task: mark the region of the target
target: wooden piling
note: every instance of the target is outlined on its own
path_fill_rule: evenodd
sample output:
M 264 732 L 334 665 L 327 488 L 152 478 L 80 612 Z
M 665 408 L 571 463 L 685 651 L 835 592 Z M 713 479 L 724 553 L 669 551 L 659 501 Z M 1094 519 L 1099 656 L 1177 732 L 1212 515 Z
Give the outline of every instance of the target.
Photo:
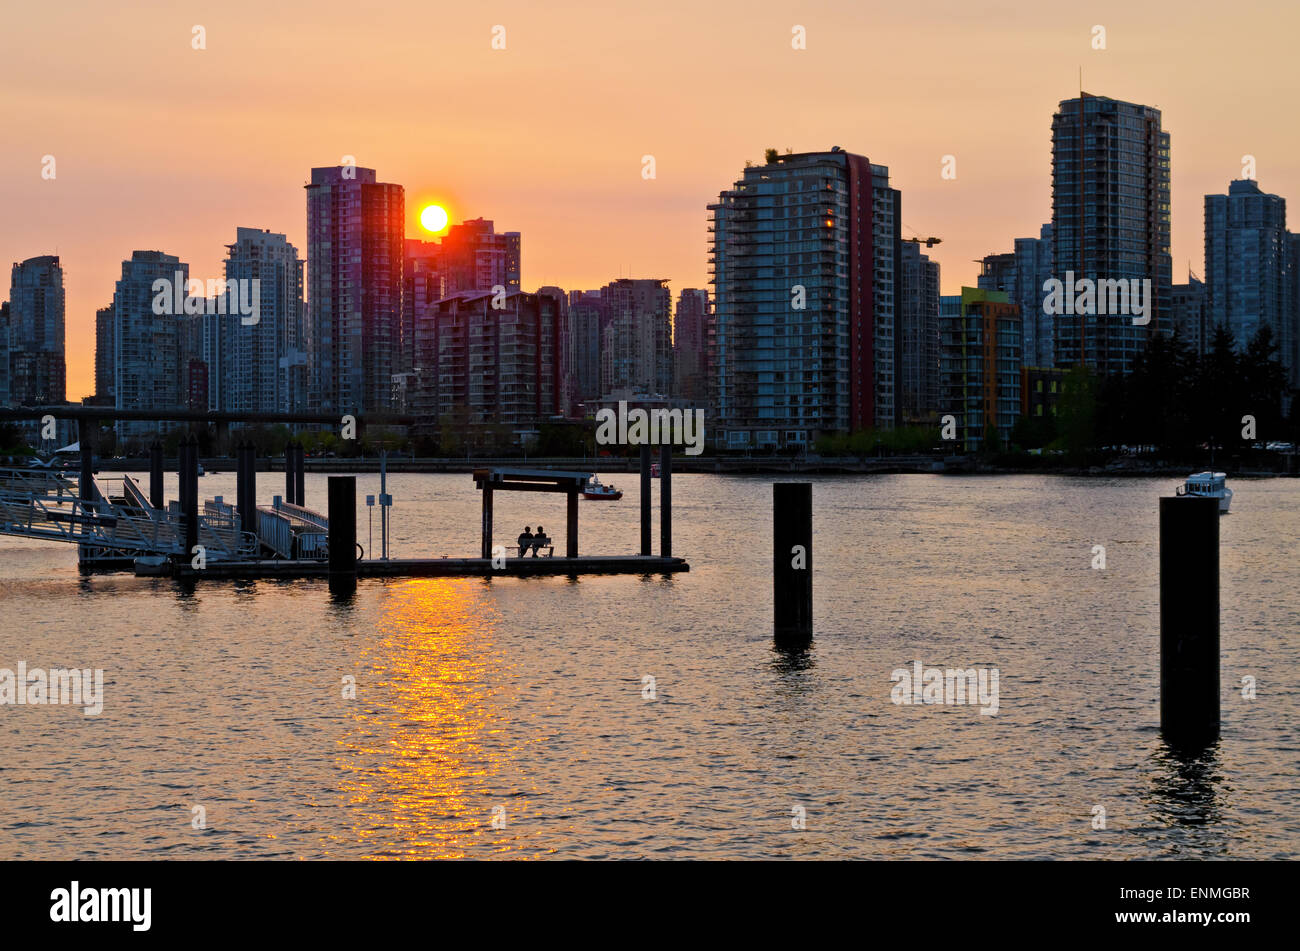
M 182 438 L 181 445 L 182 450 L 180 472 L 181 490 L 180 494 L 184 519 L 185 542 L 184 553 L 186 559 L 192 558 L 199 541 L 199 507 L 198 476 L 199 454 L 197 438 L 191 435 Z
M 660 510 L 661 532 L 661 556 L 665 558 L 671 557 L 672 551 L 672 498 L 671 489 L 672 467 L 672 446 L 670 442 L 663 442 L 660 447 Z
M 1182 496 L 1159 498 L 1160 644 L 1160 710 L 1162 735 L 1173 748 L 1203 748 L 1218 739 L 1220 726 L 1219 686 L 1220 616 L 1219 538 L 1219 503 L 1217 499 Z
M 651 453 L 649 443 L 642 443 L 639 448 L 640 458 L 640 514 L 641 536 L 641 555 L 648 556 L 652 555 L 651 528 Z
M 329 476 L 328 481 L 328 514 L 329 526 L 328 541 L 329 585 L 332 594 L 342 596 L 350 595 L 356 588 L 357 571 L 356 534 L 356 480 L 354 476 Z
M 242 531 L 257 534 L 256 498 L 256 459 L 254 446 L 248 442 L 241 442 L 237 449 L 237 508 Z
M 578 537 L 578 492 L 572 488 L 567 494 L 566 554 L 566 558 L 579 558 Z
M 151 444 L 149 452 L 150 474 L 149 494 L 150 504 L 156 509 L 165 508 L 163 452 L 161 443 L 155 439 Z
M 812 554 L 812 483 L 774 483 L 773 555 L 774 559 L 774 633 L 778 646 L 805 647 L 812 638 L 813 569 Z

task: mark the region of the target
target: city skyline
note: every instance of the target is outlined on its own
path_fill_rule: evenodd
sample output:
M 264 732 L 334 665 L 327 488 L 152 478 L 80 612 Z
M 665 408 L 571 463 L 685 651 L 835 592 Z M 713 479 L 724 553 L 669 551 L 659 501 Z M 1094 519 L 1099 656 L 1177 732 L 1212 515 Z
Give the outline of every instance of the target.
M 1020 10 L 1011 32 L 988 13 L 939 2 L 922 14 L 755 7 L 747 19 L 672 5 L 617 14 L 565 7 L 544 14 L 510 4 L 490 16 L 402 7 L 389 13 L 439 30 L 436 69 L 470 83 L 476 94 L 443 106 L 433 122 L 418 109 L 422 32 L 379 42 L 381 22 L 342 25 L 340 10 L 316 6 L 309 21 L 279 10 L 266 12 L 265 29 L 252 37 L 226 28 L 240 14 L 193 15 L 205 26 L 206 50 L 191 49 L 191 23 L 149 12 L 65 12 L 66 32 L 41 32 L 48 13 L 9 12 L 23 48 L 0 42 L 15 79 L 0 103 L 0 120 L 25 148 L 4 150 L 0 203 L 22 227 L 6 229 L 1 246 L 11 262 L 57 252 L 66 273 L 68 339 L 87 339 L 121 263 L 136 249 L 160 249 L 190 263 L 195 276 L 221 276 L 225 237 L 237 227 L 269 229 L 305 249 L 306 223 L 298 187 L 311 168 L 338 163 L 345 154 L 407 188 L 407 237 L 422 237 L 416 216 L 428 201 L 444 201 L 455 220 L 486 216 L 531 236 L 523 286 L 600 287 L 616 276 L 668 276 L 673 290 L 706 286 L 705 204 L 746 159 L 759 162 L 764 148 L 818 150 L 838 145 L 891 167 L 891 181 L 907 195 L 902 232 L 943 237 L 929 255 L 940 265 L 944 293 L 975 285 L 979 258 L 1003 251 L 1050 219 L 1050 121 L 1059 101 L 1086 92 L 1158 107 L 1173 138 L 1173 277 L 1202 269 L 1202 201 L 1242 175 L 1241 156 L 1254 155 L 1265 190 L 1285 197 L 1300 191 L 1294 136 L 1262 110 L 1297 84 L 1285 69 L 1285 39 L 1300 14 L 1274 11 L 1270 35 L 1258 35 L 1247 3 L 1227 23 L 1098 3 L 1085 17 L 1069 11 Z M 68 398 L 93 393 L 93 349 L 73 346 L 68 353 Z M 962 51 L 982 40 L 1000 53 L 974 76 Z M 87 54 L 105 35 L 123 44 L 125 67 Z M 575 115 L 601 124 L 602 136 L 554 134 Z M 730 77 L 742 77 L 753 95 L 697 96 Z M 333 90 L 327 115 L 301 91 L 314 83 Z M 661 43 L 673 43 L 678 67 L 669 75 L 654 64 Z M 319 62 L 289 56 L 313 36 L 325 44 Z M 334 61 L 345 51 L 356 66 L 340 85 Z M 940 178 L 943 156 L 956 157 L 956 180 Z M 806 27 L 807 49 L 790 48 L 795 25 Z M 493 25 L 505 26 L 506 49 L 491 49 Z M 43 156 L 55 156 L 57 178 L 41 179 Z M 654 155 L 656 178 L 642 179 L 642 156 Z M 1093 50 L 1094 25 L 1105 26 L 1106 50 Z M 865 66 L 859 48 L 880 53 Z M 230 95 L 232 81 L 250 95 Z

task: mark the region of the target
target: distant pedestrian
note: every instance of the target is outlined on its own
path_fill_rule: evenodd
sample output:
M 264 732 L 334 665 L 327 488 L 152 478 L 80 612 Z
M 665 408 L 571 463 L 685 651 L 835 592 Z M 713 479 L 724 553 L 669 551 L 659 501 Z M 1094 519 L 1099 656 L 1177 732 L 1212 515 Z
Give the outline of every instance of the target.
M 529 548 L 531 547 L 534 538 L 530 527 L 525 527 L 524 531 L 518 536 L 517 541 L 519 548 L 520 557 L 525 557 Z

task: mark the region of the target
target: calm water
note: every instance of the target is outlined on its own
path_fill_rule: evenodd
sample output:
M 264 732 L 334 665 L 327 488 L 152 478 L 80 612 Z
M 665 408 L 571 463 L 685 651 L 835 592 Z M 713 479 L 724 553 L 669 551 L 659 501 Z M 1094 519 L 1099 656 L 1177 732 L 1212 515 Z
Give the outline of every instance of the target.
M 105 712 L 91 719 L 72 707 L 0 706 L 0 858 L 690 857 L 1295 858 L 1300 852 L 1300 557 L 1300 480 L 1237 481 L 1233 514 L 1222 520 L 1223 741 L 1203 760 L 1183 763 L 1165 752 L 1158 737 L 1157 500 L 1175 481 L 911 476 L 815 479 L 816 643 L 801 657 L 774 652 L 771 637 L 770 478 L 675 477 L 675 552 L 692 562 L 690 574 L 647 578 L 363 580 L 351 604 L 332 603 L 323 582 L 210 582 L 187 592 L 169 580 L 78 576 L 73 548 L 0 537 L 0 666 L 104 668 Z M 475 554 L 479 501 L 468 475 L 394 475 L 395 556 Z M 916 660 L 932 666 L 1000 669 L 1000 712 L 990 717 L 971 706 L 895 706 L 889 673 Z M 584 553 L 633 553 L 638 545 L 636 476 L 621 476 L 622 502 L 581 504 Z M 561 496 L 497 495 L 498 542 L 541 521 L 562 546 L 564 515 Z M 233 473 L 202 478 L 201 494 L 235 496 Z M 307 504 L 325 508 L 325 476 L 307 475 Z M 261 497 L 282 490 L 282 477 L 262 475 Z M 1258 699 L 1241 698 L 1241 677 L 1257 678 Z M 1090 568 L 1096 544 L 1106 546 L 1106 571 Z M 362 475 L 357 493 L 378 492 L 378 476 Z M 644 675 L 655 677 L 657 700 L 642 699 Z M 807 829 L 792 830 L 793 806 L 805 808 Z M 206 810 L 206 829 L 192 829 L 193 806 Z M 1106 830 L 1093 830 L 1094 806 L 1106 809 Z M 361 509 L 358 536 L 369 552 L 366 509 Z M 346 676 L 356 677 L 356 699 L 342 698 Z

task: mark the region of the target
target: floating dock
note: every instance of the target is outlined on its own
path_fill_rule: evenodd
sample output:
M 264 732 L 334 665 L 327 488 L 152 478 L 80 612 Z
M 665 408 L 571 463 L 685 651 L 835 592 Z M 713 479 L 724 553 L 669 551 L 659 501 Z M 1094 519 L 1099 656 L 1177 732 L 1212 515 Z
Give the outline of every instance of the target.
M 579 555 L 578 500 L 592 474 L 565 470 L 495 468 L 474 470 L 473 477 L 483 503 L 480 558 L 367 558 L 356 539 L 355 476 L 330 476 L 328 514 L 305 507 L 302 447 L 290 445 L 285 458 L 286 491 L 268 506 L 255 504 L 256 462 L 251 444 L 240 444 L 237 455 L 237 502 L 231 505 L 220 496 L 199 504 L 197 442 L 192 436 L 181 442 L 176 468 L 180 477 L 180 500 L 168 502 L 163 497 L 163 459 L 160 445 L 151 447 L 148 492 L 132 478 L 96 479 L 87 458 L 83 457 L 80 478 L 49 470 L 0 469 L 0 533 L 77 544 L 82 572 L 121 572 L 189 579 L 272 578 L 329 578 L 332 591 L 345 592 L 361 577 L 517 577 L 604 574 L 654 575 L 690 571 L 687 561 L 671 553 L 671 448 L 662 446 L 660 466 L 661 551 L 651 553 L 650 447 L 641 450 L 641 552 L 627 555 Z M 565 496 L 566 527 L 561 556 L 508 557 L 518 547 L 493 544 L 493 498 L 500 491 L 550 492 Z M 381 491 L 380 504 L 387 510 L 392 498 Z M 556 552 L 553 540 L 546 539 L 545 551 Z

